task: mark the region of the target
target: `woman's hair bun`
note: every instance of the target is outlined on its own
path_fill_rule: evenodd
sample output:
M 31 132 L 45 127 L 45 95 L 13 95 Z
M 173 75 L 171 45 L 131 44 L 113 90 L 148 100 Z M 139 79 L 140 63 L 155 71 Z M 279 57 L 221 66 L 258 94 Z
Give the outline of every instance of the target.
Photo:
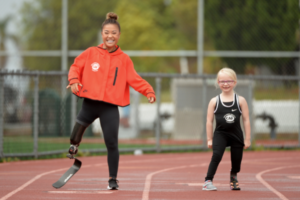
M 112 12 L 109 12 L 108 14 L 107 12 L 106 19 L 112 19 L 117 20 L 118 19 L 118 15 Z

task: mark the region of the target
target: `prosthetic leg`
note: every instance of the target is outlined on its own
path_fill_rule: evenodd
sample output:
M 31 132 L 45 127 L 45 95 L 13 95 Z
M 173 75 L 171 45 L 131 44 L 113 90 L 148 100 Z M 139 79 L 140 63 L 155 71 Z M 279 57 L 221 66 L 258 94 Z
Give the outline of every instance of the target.
M 231 172 L 230 175 L 230 189 L 233 190 L 240 190 L 239 183 L 237 179 L 237 173 Z
M 64 173 L 57 182 L 55 182 L 52 186 L 57 189 L 62 187 L 63 186 L 69 181 L 71 177 L 73 177 L 76 172 L 81 168 L 82 162 L 73 156 L 77 153 L 78 149 L 78 147 L 82 139 L 83 134 L 87 127 L 82 125 L 78 123 L 76 123 L 74 127 L 73 131 L 71 135 L 70 140 L 71 145 L 69 149 L 69 154 L 66 156 L 70 158 L 70 159 L 74 159 L 74 163 L 69 170 Z
M 70 145 L 71 143 L 69 150 L 69 154 L 66 156 L 69 157 L 70 159 L 74 158 L 74 155 L 77 154 L 78 150 L 78 148 L 82 139 L 82 137 L 87 127 L 88 126 L 84 126 L 76 122 L 76 123 L 73 129 L 70 139 Z

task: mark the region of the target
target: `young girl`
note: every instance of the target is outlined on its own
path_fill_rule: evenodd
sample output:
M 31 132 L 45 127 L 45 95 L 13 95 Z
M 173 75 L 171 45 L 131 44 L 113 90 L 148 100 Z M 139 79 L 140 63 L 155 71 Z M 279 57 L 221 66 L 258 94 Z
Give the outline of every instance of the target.
M 71 88 L 72 92 L 79 97 L 84 98 L 81 110 L 78 115 L 70 139 L 69 157 L 72 158 L 77 152 L 85 130 L 96 118 L 100 118 L 101 125 L 107 150 L 109 173 L 108 189 L 119 189 L 117 176 L 119 160 L 118 139 L 118 132 L 120 119 L 118 106 L 124 107 L 130 105 L 130 97 L 129 86 L 146 96 L 151 104 L 155 102 L 155 94 L 151 85 L 137 74 L 134 68 L 133 63 L 128 55 L 123 52 L 117 44 L 121 34 L 119 21 L 117 21 L 118 17 L 115 13 L 108 13 L 106 20 L 102 23 L 101 32 L 103 43 L 96 47 L 90 47 L 78 56 L 70 68 L 68 78 L 69 84 L 66 88 Z
M 231 160 L 232 166 L 230 174 L 230 186 L 231 190 L 240 190 L 239 184 L 237 178 L 237 174 L 240 170 L 243 152 L 243 148 L 246 149 L 251 145 L 250 136 L 251 128 L 250 130 L 249 111 L 246 100 L 242 97 L 234 93 L 234 89 L 237 83 L 236 73 L 232 69 L 224 68 L 217 73 L 216 83 L 222 91 L 222 93 L 216 97 L 212 98 L 209 103 L 207 113 L 207 122 L 206 126 L 207 132 L 207 142 L 208 148 L 213 148 L 213 155 L 208 170 L 203 187 L 203 190 L 217 190 L 217 189 L 212 182 L 218 166 L 221 160 L 227 146 L 231 146 Z M 240 124 L 240 116 L 242 116 L 246 138 L 244 139 L 242 130 Z M 216 127 L 213 135 L 213 124 L 214 116 L 216 121 Z

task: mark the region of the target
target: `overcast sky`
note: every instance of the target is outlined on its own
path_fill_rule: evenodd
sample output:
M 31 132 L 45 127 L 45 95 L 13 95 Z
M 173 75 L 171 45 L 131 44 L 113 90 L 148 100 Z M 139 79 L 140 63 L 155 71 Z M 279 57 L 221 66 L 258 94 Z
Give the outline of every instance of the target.
M 19 11 L 22 5 L 25 1 L 33 1 L 31 0 L 0 0 L 0 21 L 2 21 L 6 16 L 10 15 L 14 16 L 14 19 L 10 22 L 9 23 L 6 31 L 10 33 L 16 33 L 18 30 L 17 26 L 18 28 L 17 21 L 21 19 L 20 18 Z M 14 52 L 14 56 L 9 56 L 8 61 L 5 67 L 7 69 L 22 69 L 22 60 L 20 56 L 16 53 L 18 51 L 17 47 L 15 45 L 12 41 L 5 41 L 5 45 L 8 51 L 10 52 Z

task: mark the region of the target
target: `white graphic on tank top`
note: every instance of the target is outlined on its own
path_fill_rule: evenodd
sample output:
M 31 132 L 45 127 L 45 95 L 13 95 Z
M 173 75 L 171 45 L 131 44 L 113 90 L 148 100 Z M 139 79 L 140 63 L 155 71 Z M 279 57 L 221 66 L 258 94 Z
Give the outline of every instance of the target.
M 227 123 L 234 123 L 234 121 L 236 117 L 236 116 L 230 113 L 229 113 L 224 116 L 224 117 Z

